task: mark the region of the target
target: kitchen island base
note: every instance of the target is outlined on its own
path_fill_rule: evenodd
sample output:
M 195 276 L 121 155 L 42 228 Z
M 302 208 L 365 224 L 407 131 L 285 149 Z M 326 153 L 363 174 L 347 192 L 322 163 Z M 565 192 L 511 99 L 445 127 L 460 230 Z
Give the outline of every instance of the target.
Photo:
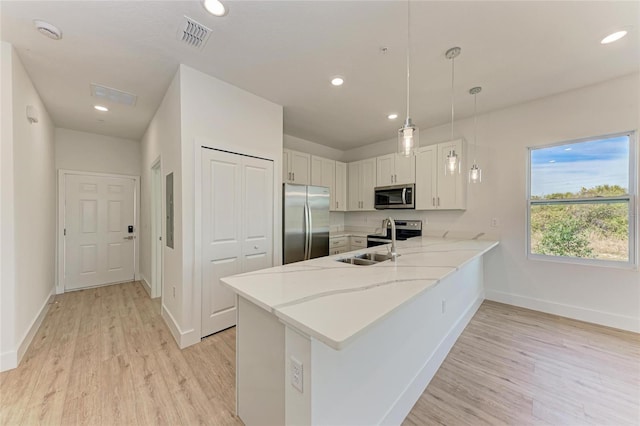
M 238 295 L 237 360 L 237 413 L 246 425 L 350 425 L 401 424 L 434 375 L 449 351 L 484 299 L 482 256 L 478 256 L 465 263 L 408 302 L 395 309 L 344 347 L 337 350 L 283 322 L 272 313 Z M 302 364 L 302 372 L 295 368 L 295 364 Z

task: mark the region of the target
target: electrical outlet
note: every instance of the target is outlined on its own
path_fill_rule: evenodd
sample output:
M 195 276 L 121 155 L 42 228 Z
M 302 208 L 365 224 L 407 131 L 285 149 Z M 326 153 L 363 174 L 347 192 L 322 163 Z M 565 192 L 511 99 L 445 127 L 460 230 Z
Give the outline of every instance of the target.
M 499 222 L 498 218 L 495 218 L 495 217 L 491 219 L 491 227 L 497 227 L 499 226 Z
M 443 299 L 441 302 L 441 309 L 443 315 L 446 311 L 446 300 Z
M 303 391 L 303 364 L 292 356 L 290 359 L 290 381 L 292 386 L 302 393 Z

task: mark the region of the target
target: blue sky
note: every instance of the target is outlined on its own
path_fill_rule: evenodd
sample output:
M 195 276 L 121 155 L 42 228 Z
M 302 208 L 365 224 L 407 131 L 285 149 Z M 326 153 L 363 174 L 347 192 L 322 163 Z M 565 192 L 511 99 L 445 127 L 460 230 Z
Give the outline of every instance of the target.
M 531 155 L 531 195 L 544 196 L 552 193 L 577 192 L 583 187 L 587 188 L 604 184 L 619 185 L 627 189 L 629 181 L 628 174 L 629 162 L 629 136 L 622 136 L 613 138 L 570 144 L 532 150 Z

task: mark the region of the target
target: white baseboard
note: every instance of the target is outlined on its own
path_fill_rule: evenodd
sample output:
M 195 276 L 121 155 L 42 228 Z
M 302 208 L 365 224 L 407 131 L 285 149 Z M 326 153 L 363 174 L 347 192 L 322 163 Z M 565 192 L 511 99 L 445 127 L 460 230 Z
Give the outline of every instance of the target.
M 56 291 L 56 287 L 54 285 L 44 303 L 41 307 L 38 314 L 34 319 L 25 334 L 20 340 L 16 351 L 10 351 L 0 354 L 0 371 L 4 371 L 12 369 L 18 366 L 46 316 L 50 305 L 55 297 Z
M 191 329 L 183 332 L 175 319 L 168 309 L 167 310 L 163 303 L 161 311 L 161 315 L 165 321 L 174 339 L 180 348 L 183 349 L 187 347 L 197 343 L 201 341 L 201 338 L 195 334 L 195 330 Z
M 484 294 L 479 294 L 475 301 L 470 305 L 441 341 L 436 349 L 401 395 L 399 397 L 385 416 L 381 424 L 386 425 L 398 425 L 402 423 L 420 397 L 423 393 L 450 351 L 453 346 L 484 300 Z
M 614 328 L 640 333 L 640 319 L 591 309 L 534 298 L 512 294 L 495 290 L 486 290 L 486 299 L 490 300 L 560 316 Z
M 146 278 L 144 275 L 140 274 L 140 281 L 142 282 L 143 286 L 143 287 L 151 299 L 151 287 Z

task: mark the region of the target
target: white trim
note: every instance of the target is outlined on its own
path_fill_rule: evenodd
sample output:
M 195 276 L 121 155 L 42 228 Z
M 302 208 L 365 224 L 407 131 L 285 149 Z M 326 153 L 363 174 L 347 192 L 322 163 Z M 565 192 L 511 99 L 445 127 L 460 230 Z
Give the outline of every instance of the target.
M 185 331 L 183 331 L 171 313 L 164 304 L 161 304 L 161 315 L 167 325 L 179 348 L 182 349 L 200 342 L 201 338 L 195 331 L 193 328 Z
M 151 243 L 150 251 L 151 255 L 151 274 L 150 297 L 155 298 L 162 296 L 162 282 L 164 275 L 164 238 L 160 245 L 160 277 L 157 277 L 157 269 L 156 260 L 158 256 L 157 249 L 157 237 L 163 237 L 164 200 L 162 156 L 158 156 L 151 166 L 150 171 L 151 183 L 150 181 L 151 193 L 150 201 Z M 157 212 L 154 201 L 156 201 L 156 192 L 155 171 L 157 167 L 159 175 L 160 215 L 160 224 L 158 225 L 155 217 Z M 159 235 L 156 234 L 156 227 L 159 227 Z
M 55 297 L 55 286 L 52 286 L 50 293 L 41 307 L 38 314 L 34 319 L 20 342 L 16 351 L 11 351 L 0 354 L 0 371 L 4 371 L 16 368 L 21 361 L 34 338 L 49 310 L 50 305 L 52 304 Z
M 140 176 L 119 174 L 99 173 L 71 170 L 58 169 L 58 194 L 56 242 L 56 275 L 55 290 L 56 294 L 61 294 L 65 292 L 64 283 L 65 240 L 64 236 L 65 222 L 65 201 L 66 197 L 65 190 L 65 175 L 79 175 L 101 177 L 106 177 L 130 179 L 134 180 L 134 226 L 136 238 L 134 238 L 134 275 L 133 280 L 139 280 L 140 276 L 139 266 L 140 254 L 140 197 Z
M 513 294 L 495 290 L 486 290 L 486 299 L 555 315 L 624 330 L 640 333 L 640 318 L 637 318 L 584 308 L 572 305 L 564 304 L 536 298 Z
M 482 292 L 466 310 L 440 342 L 439 345 L 414 378 L 397 399 L 379 424 L 389 425 L 402 423 L 420 397 L 423 393 L 450 351 L 484 300 Z
M 142 283 L 143 287 L 151 299 L 151 286 L 144 275 L 144 274 L 141 273 L 140 276 L 140 280 L 138 280 Z

